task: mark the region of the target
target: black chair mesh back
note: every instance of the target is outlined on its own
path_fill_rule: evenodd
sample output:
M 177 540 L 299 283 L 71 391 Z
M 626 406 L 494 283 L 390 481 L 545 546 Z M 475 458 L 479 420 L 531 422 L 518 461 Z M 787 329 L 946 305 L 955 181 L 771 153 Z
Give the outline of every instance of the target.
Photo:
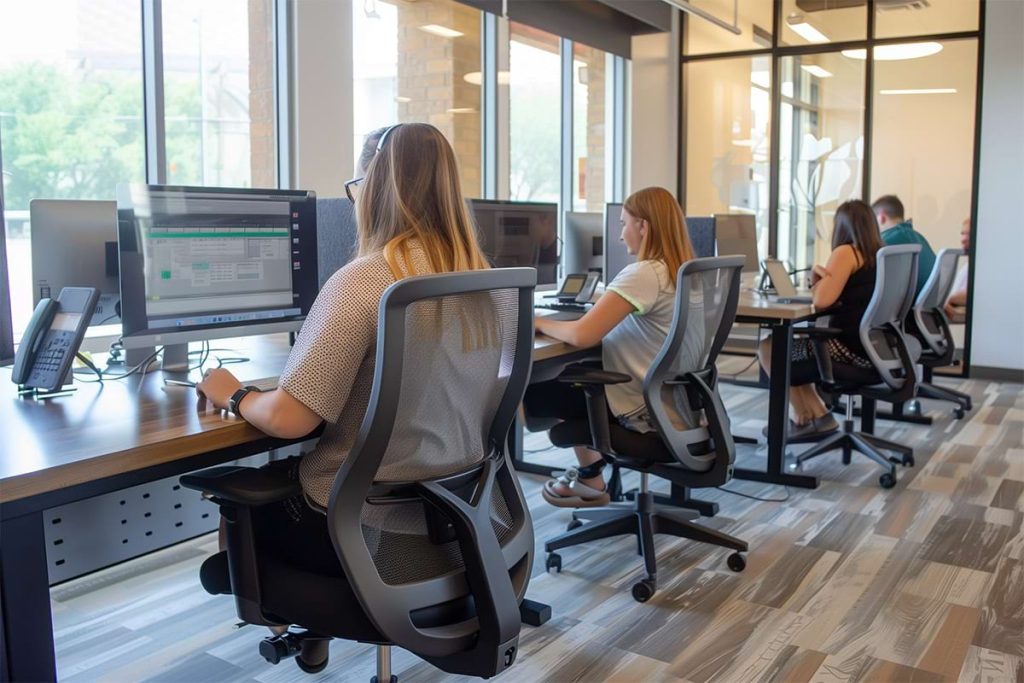
M 644 382 L 645 401 L 654 426 L 682 464 L 691 470 L 704 471 L 711 469 L 717 456 L 714 452 L 699 454 L 691 446 L 708 442 L 710 436 L 707 426 L 709 404 L 695 408 L 691 386 L 665 384 L 689 373 L 707 370 L 708 386 L 715 391 L 715 362 L 733 324 L 737 308 L 743 257 L 730 256 L 694 259 L 682 265 L 677 275 L 675 314 L 670 331 Z M 727 417 L 723 412 L 717 419 L 727 423 Z
M 506 390 L 516 352 L 518 292 L 515 288 L 418 300 L 406 307 L 403 371 L 398 389 L 399 401 L 393 431 L 375 480 L 380 483 L 433 479 L 465 471 L 479 464 L 490 452 L 489 434 L 498 407 Z M 394 585 L 430 578 L 462 567 L 458 546 L 454 541 L 439 545 L 430 540 L 422 502 L 363 505 L 363 533 L 382 580 Z M 513 530 L 513 519 L 499 487 L 493 489 L 492 525 L 501 543 Z
M 957 248 L 945 248 L 938 253 L 933 269 L 927 282 L 915 301 L 913 313 L 917 329 L 926 345 L 936 354 L 945 356 L 948 346 L 944 325 L 941 319 L 945 302 L 949 296 L 955 280 L 959 258 L 964 254 L 964 250 Z
M 876 280 L 873 294 L 862 318 L 859 333 L 868 358 L 874 366 L 884 383 L 894 390 L 902 389 L 906 383 L 914 381 L 913 367 L 907 372 L 905 357 L 908 353 L 902 331 L 903 323 L 913 303 L 916 290 L 917 267 L 921 245 L 887 245 L 876 253 Z
M 407 278 L 392 285 L 381 299 L 374 384 L 368 408 L 357 440 L 336 478 L 328 509 L 329 528 L 346 574 L 368 617 L 386 638 L 449 672 L 494 675 L 497 661 L 490 650 L 519 635 L 518 601 L 525 593 L 533 557 L 533 530 L 525 500 L 505 451 L 508 432 L 529 378 L 533 342 L 532 303 L 537 271 L 529 267 Z M 451 616 L 438 621 L 438 609 Z

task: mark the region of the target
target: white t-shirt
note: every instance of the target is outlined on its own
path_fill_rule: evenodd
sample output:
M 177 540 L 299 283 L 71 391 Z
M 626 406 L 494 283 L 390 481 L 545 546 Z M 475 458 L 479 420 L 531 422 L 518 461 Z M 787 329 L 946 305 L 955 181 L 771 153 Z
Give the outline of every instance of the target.
M 643 396 L 643 381 L 654 360 L 663 346 L 671 327 L 675 304 L 675 279 L 669 275 L 667 266 L 662 261 L 646 260 L 627 265 L 606 288 L 630 302 L 635 310 L 606 336 L 602 343 L 602 357 L 604 369 L 629 375 L 633 378 L 632 382 L 606 386 L 606 394 L 610 409 L 623 426 L 640 432 L 653 431 Z M 704 347 L 704 316 L 690 314 L 684 337 L 683 348 L 677 360 L 677 372 L 681 373 L 697 369 Z M 682 428 L 695 426 L 686 406 L 676 404 L 670 407 L 670 412 Z

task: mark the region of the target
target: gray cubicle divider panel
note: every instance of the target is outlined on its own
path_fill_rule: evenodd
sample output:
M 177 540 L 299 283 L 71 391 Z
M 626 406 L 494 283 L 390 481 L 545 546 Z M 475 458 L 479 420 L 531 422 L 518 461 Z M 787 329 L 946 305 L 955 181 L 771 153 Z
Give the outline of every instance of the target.
M 49 509 L 43 515 L 49 579 L 51 586 L 215 530 L 219 524 L 219 513 L 216 505 L 204 499 L 196 492 L 179 486 L 178 475 L 169 478 Z M 228 464 L 259 466 L 268 461 L 268 454 L 260 454 Z M 274 452 L 275 459 L 300 452 L 297 445 Z
M 317 238 L 319 285 L 321 289 L 329 278 L 340 268 L 354 258 L 357 248 L 356 220 L 353 204 L 346 198 L 317 198 Z

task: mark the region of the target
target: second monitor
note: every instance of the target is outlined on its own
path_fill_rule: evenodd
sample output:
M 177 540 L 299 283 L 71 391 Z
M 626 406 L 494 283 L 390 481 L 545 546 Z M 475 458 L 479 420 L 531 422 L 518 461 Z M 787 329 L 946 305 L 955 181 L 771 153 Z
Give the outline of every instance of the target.
M 562 269 L 562 276 L 593 271 L 603 272 L 604 234 L 602 213 L 573 212 L 565 212 Z
M 758 251 L 755 216 L 751 214 L 719 214 L 715 217 L 715 225 L 717 248 L 718 254 L 723 255 L 741 254 L 745 256 L 743 272 L 758 273 L 760 261 L 758 255 Z
M 474 220 L 481 248 L 493 267 L 535 267 L 537 271 L 537 286 L 551 286 L 557 283 L 557 269 L 559 261 L 557 225 L 558 204 L 472 199 L 468 203 Z

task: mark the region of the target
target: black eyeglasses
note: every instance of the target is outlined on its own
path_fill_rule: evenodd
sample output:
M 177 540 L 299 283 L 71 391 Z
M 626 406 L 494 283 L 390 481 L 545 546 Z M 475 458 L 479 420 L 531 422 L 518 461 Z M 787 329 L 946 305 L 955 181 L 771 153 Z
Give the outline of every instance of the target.
M 356 201 L 353 189 L 358 187 L 365 179 L 365 175 L 360 177 L 351 179 L 344 183 L 344 187 L 347 198 L 354 203 Z M 384 130 L 379 139 L 375 151 L 375 155 L 381 151 L 390 133 L 403 124 L 396 124 Z

